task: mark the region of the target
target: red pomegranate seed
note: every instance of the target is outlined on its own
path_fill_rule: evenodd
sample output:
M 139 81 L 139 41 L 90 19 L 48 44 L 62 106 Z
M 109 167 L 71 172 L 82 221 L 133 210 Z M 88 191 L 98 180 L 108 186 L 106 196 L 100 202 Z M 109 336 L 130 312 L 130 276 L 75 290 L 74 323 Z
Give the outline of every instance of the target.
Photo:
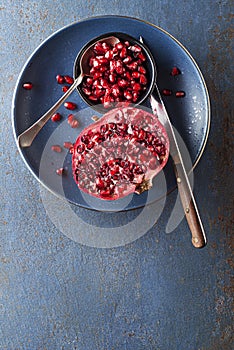
M 127 48 L 125 47 L 123 47 L 119 55 L 121 58 L 125 58 L 127 55 Z
M 175 94 L 176 97 L 178 98 L 185 97 L 185 92 L 183 91 L 177 91 Z
M 171 96 L 172 95 L 172 91 L 169 89 L 163 89 L 162 92 L 163 95 L 167 96 Z
M 77 119 L 74 119 L 70 124 L 72 128 L 77 128 L 79 125 L 79 123 Z
M 127 100 L 132 100 L 133 97 L 130 91 L 124 91 L 124 95 Z
M 69 114 L 68 117 L 68 123 L 70 124 L 74 119 L 74 115 L 73 114 Z
M 140 91 L 142 87 L 140 83 L 134 83 L 132 87 L 133 90 L 136 91 Z
M 105 58 L 108 58 L 106 59 L 111 60 L 112 59 L 114 54 L 112 50 L 108 50 L 105 54 Z
M 124 48 L 122 47 L 124 47 L 122 43 L 120 42 L 116 44 L 115 46 L 119 52 L 120 51 Z
M 63 116 L 59 113 L 54 113 L 56 114 L 52 115 L 51 120 L 54 122 L 60 121 L 62 117 Z
M 141 76 L 140 72 L 136 71 L 135 70 L 132 74 L 132 78 L 136 79 L 140 78 L 140 74 Z
M 83 87 L 82 90 L 85 94 L 85 95 L 89 95 L 88 96 L 92 94 L 92 92 L 90 88 Z
M 68 142 L 64 142 L 63 146 L 65 147 L 63 148 L 70 149 L 74 146 L 73 145 L 72 143 L 67 141 Z
M 72 85 L 74 81 L 73 77 L 69 76 L 70 75 L 66 75 L 65 74 L 64 79 L 66 83 L 71 85 L 71 83 Z
M 62 176 L 64 172 L 64 168 L 58 168 L 56 171 L 57 174 L 61 176 L 61 174 Z
M 64 77 L 63 75 L 58 74 L 56 77 L 56 79 L 58 83 L 59 84 L 63 84 L 65 82 Z
M 88 86 L 92 86 L 93 82 L 93 79 L 89 77 L 87 77 L 86 82 L 86 83 Z
M 58 145 L 52 145 L 51 148 L 51 150 L 55 152 L 60 153 L 62 152 L 62 148 Z
M 97 101 L 98 100 L 97 96 L 96 96 L 92 94 L 89 96 L 88 95 L 89 100 L 93 101 Z
M 146 69 L 142 66 L 138 66 L 138 69 L 139 73 L 144 74 L 145 76 L 146 72 Z
M 129 85 L 128 81 L 124 79 L 119 79 L 118 82 L 118 86 L 122 88 L 124 88 Z
M 181 71 L 177 68 L 179 67 L 173 67 L 171 71 L 171 75 L 174 76 L 181 74 Z
M 71 102 L 65 102 L 64 105 L 65 108 L 70 110 L 74 110 L 78 107 L 77 106 L 75 103 Z
M 30 82 L 25 83 L 23 84 L 23 88 L 27 90 L 31 90 L 33 88 L 33 84 Z
M 123 59 L 123 63 L 126 64 L 130 63 L 131 61 L 132 63 L 132 59 L 133 60 L 131 56 L 127 56 L 127 57 Z
M 141 74 L 140 77 L 140 79 L 139 80 L 141 84 L 146 85 L 147 83 L 147 79 L 145 75 Z
M 64 93 L 68 91 L 69 87 L 70 86 L 66 86 L 66 85 L 62 87 L 62 90 Z

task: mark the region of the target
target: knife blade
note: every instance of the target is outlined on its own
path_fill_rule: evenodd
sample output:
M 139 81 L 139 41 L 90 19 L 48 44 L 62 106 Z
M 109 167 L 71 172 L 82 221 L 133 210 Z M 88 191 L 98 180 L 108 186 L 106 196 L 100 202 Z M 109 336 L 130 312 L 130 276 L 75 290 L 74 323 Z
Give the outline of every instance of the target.
M 165 128 L 167 132 L 169 138 L 170 144 L 170 156 L 172 157 L 174 170 L 176 178 L 178 189 L 184 212 L 189 227 L 192 235 L 192 244 L 197 248 L 203 248 L 206 244 L 206 237 L 204 229 L 193 193 L 186 170 L 184 164 L 184 163 L 174 131 L 169 117 L 165 106 L 158 88 L 157 84 L 155 84 L 155 88 L 153 92 L 150 97 L 150 102 L 153 113 L 158 116 L 159 120 Z

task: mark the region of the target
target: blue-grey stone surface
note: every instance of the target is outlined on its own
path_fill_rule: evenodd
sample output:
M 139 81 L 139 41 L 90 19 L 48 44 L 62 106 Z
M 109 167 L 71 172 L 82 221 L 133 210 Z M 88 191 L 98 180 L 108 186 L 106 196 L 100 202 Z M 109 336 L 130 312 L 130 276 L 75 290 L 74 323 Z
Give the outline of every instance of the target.
M 0 350 L 65 350 L 69 349 L 88 350 L 94 349 L 109 350 L 233 350 L 232 308 L 233 244 L 233 133 L 231 129 L 233 120 L 233 34 L 231 25 L 233 18 L 231 1 L 194 0 L 186 1 L 150 0 L 146 1 L 106 0 L 60 1 L 56 0 L 18 1 L 0 1 L 0 129 L 1 135 L 0 162 L 0 209 Z M 165 29 L 183 43 L 196 60 L 205 78 L 210 95 L 212 118 L 210 134 L 205 151 L 194 173 L 195 179 L 194 191 L 207 234 L 208 245 L 199 251 L 192 246 L 188 227 L 185 219 L 170 235 L 164 232 L 177 195 L 176 191 L 168 196 L 166 205 L 157 223 L 139 239 L 123 246 L 106 249 L 92 247 L 75 242 L 61 232 L 47 214 L 41 197 L 40 186 L 22 160 L 14 140 L 11 122 L 11 106 L 14 88 L 19 74 L 26 60 L 42 41 L 59 29 L 83 18 L 107 14 L 124 15 L 146 20 Z M 75 208 L 76 213 L 86 222 L 103 227 L 118 226 L 120 220 L 124 220 L 123 214 L 104 214 Z M 133 220 L 135 214 L 127 213 L 127 220 Z

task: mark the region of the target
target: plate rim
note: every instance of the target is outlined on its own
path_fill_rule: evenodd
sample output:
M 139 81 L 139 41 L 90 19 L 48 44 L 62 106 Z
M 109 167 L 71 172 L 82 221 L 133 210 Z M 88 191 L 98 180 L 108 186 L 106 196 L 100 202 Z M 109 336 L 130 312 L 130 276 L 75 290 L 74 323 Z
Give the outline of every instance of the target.
M 51 39 L 58 34 L 62 32 L 68 28 L 75 26 L 80 23 L 85 22 L 92 20 L 106 18 L 120 18 L 132 20 L 140 22 L 153 27 L 160 31 L 177 43 L 188 56 L 194 65 L 201 79 L 203 87 L 205 92 L 207 107 L 207 120 L 206 131 L 204 137 L 203 143 L 201 147 L 200 151 L 191 169 L 189 173 L 193 172 L 197 166 L 205 150 L 207 143 L 210 131 L 211 121 L 211 107 L 210 98 L 206 82 L 199 66 L 195 59 L 190 52 L 180 41 L 167 31 L 159 26 L 154 24 L 149 21 L 139 18 L 130 16 L 118 15 L 111 14 L 113 15 L 102 15 L 92 16 L 86 17 L 66 25 L 60 28 L 52 33 L 41 42 L 32 52 L 22 67 L 16 81 L 14 90 L 12 98 L 11 111 L 11 121 L 13 133 L 17 148 L 27 167 L 30 171 L 36 180 L 48 190 L 56 196 L 67 201 L 72 204 L 88 210 L 103 212 L 110 212 L 107 210 L 99 210 L 95 208 L 88 207 L 74 202 L 68 199 L 57 193 L 43 182 L 40 179 L 33 171 L 29 164 L 25 158 L 21 149 L 19 145 L 16 133 L 15 122 L 15 114 L 14 112 L 16 107 L 15 104 L 16 96 L 20 80 L 26 68 L 30 61 L 39 49 L 45 45 L 47 41 Z M 167 196 L 175 190 L 177 186 L 175 184 L 175 187 L 171 189 L 163 196 L 155 200 L 155 202 L 159 201 Z M 118 212 L 127 211 L 139 209 L 145 206 L 145 204 L 132 208 L 124 209 Z

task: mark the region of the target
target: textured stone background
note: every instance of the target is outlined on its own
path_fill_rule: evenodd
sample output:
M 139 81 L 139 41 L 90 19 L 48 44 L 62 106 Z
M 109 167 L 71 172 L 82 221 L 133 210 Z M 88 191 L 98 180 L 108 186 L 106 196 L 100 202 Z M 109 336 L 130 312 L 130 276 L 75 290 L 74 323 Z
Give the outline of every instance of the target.
M 0 276 L 0 349 L 56 350 L 60 349 L 151 350 L 220 350 L 233 349 L 232 318 L 233 218 L 233 165 L 232 161 L 233 85 L 233 34 L 231 28 L 232 14 L 231 1 L 193 1 L 159 1 L 91 0 L 71 1 L 43 0 L 34 1 L 24 0 L 18 1 L 0 1 L 0 99 L 1 165 L 0 178 L 1 213 Z M 165 225 L 172 209 L 176 193 L 170 195 L 165 209 L 158 223 L 140 239 L 126 246 L 113 249 L 98 249 L 82 246 L 70 240 L 57 229 L 47 216 L 41 200 L 39 185 L 24 164 L 17 150 L 13 136 L 11 124 L 11 101 L 16 80 L 27 58 L 38 45 L 51 34 L 62 27 L 85 17 L 106 14 L 118 14 L 141 18 L 160 26 L 171 33 L 187 47 L 196 60 L 204 75 L 210 94 L 212 110 L 212 121 L 210 134 L 206 150 L 195 171 L 195 192 L 208 237 L 208 246 L 201 250 L 194 249 L 190 242 L 190 235 L 185 221 L 170 235 L 165 235 Z

